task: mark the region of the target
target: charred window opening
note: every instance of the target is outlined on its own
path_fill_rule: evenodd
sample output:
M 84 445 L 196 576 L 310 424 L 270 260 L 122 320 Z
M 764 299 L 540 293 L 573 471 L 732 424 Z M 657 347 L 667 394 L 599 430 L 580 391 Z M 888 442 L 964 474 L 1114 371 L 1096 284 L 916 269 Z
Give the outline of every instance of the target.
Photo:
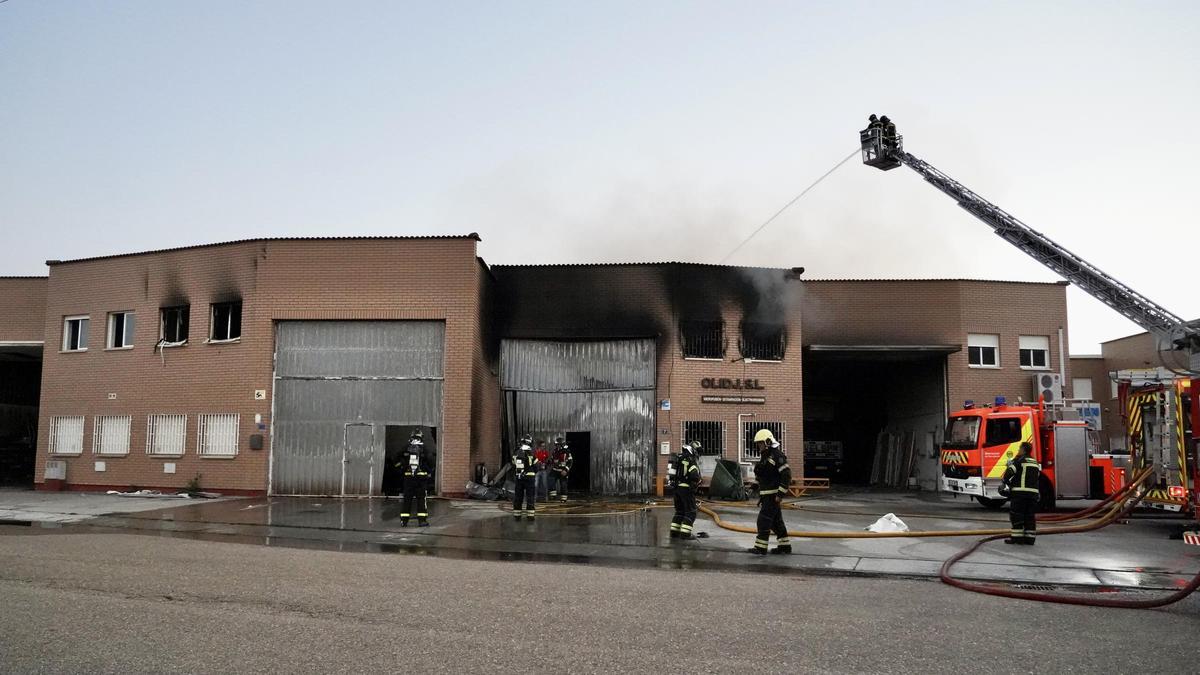
M 189 325 L 190 305 L 166 307 L 160 308 L 161 330 L 161 342 L 168 344 L 181 344 L 187 342 L 189 333 Z
M 231 302 L 215 303 L 211 305 L 211 322 L 210 341 L 225 341 L 239 339 L 241 335 L 242 302 Z
M 747 360 L 780 361 L 784 358 L 786 347 L 786 332 L 783 324 L 777 324 L 754 322 L 741 322 L 741 338 L 739 345 L 742 357 Z
M 724 359 L 727 344 L 724 334 L 724 321 L 707 321 L 681 320 L 679 324 L 683 357 L 690 358 Z
M 683 421 L 682 426 L 682 442 L 699 442 L 702 446 L 697 454 L 703 456 L 723 456 L 724 444 L 724 423 L 719 421 Z

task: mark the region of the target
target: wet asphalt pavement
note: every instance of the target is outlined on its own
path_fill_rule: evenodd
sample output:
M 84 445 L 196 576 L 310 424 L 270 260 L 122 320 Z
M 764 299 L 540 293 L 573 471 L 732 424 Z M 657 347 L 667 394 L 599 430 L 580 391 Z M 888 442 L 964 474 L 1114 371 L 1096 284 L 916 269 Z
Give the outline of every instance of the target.
M 1194 670 L 1194 638 L 1200 625 L 1200 606 L 1195 598 L 1161 611 L 1112 610 L 1039 604 L 977 595 L 922 580 L 814 577 L 448 559 L 417 554 L 385 555 L 294 549 L 125 534 L 45 534 L 29 527 L 0 532 L 0 660 L 5 672 L 365 672 L 373 669 L 430 672 L 977 672 L 1113 672 Z
M 744 554 L 754 535 L 720 529 L 702 515 L 697 528 L 711 536 L 694 542 L 674 542 L 667 537 L 671 508 L 652 508 L 646 500 L 581 502 L 542 505 L 536 522 L 513 521 L 504 504 L 492 502 L 432 500 L 432 528 L 400 527 L 401 502 L 391 499 L 267 498 L 192 502 L 182 505 L 158 501 L 159 508 L 146 510 L 127 505 L 128 499 L 106 498 L 129 512 L 98 517 L 100 497 L 83 498 L 88 518 L 47 532 L 139 532 L 152 535 L 299 548 L 385 553 L 412 552 L 461 559 L 575 563 L 622 567 L 721 570 L 753 569 L 782 574 L 934 577 L 944 560 L 977 538 L 952 536 L 933 539 L 793 539 L 796 555 L 757 558 Z M 978 579 L 1008 579 L 1024 583 L 1173 589 L 1200 569 L 1200 549 L 1169 538 L 1179 519 L 1141 518 L 1088 534 L 1044 536 L 1034 548 L 990 544 L 954 569 L 959 577 Z M 842 492 L 800 502 L 784 514 L 791 530 L 860 531 L 885 512 L 895 512 L 914 529 L 949 530 L 1007 527 L 1006 513 L 985 510 L 969 500 L 901 492 Z M 756 511 L 749 505 L 715 504 L 725 521 L 753 526 Z M 49 513 L 48 520 L 61 521 L 73 514 Z M 75 496 L 66 510 L 81 509 Z M 52 522 L 33 529 L 60 527 Z

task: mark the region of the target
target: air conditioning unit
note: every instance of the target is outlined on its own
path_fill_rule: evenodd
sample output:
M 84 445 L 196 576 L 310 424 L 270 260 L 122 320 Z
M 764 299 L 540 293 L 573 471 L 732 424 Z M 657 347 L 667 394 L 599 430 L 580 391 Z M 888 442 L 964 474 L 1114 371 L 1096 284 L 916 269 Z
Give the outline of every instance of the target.
M 1053 404 L 1058 405 L 1063 403 L 1062 386 L 1062 379 L 1060 374 L 1056 373 L 1042 373 L 1034 376 L 1034 396 L 1035 400 L 1040 397 L 1047 404 Z

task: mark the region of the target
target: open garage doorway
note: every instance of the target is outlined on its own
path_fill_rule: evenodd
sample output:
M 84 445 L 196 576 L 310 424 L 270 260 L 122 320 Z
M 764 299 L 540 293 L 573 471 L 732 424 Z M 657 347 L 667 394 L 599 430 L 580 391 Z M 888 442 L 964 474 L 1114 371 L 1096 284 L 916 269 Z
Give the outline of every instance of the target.
M 42 346 L 38 344 L 0 344 L 0 486 L 13 487 L 33 487 L 42 365 Z
M 946 355 L 961 349 L 956 345 L 889 346 L 814 345 L 807 348 L 803 364 L 804 372 L 805 474 L 810 477 L 827 477 L 835 484 L 936 489 L 939 466 L 938 448 L 946 421 Z

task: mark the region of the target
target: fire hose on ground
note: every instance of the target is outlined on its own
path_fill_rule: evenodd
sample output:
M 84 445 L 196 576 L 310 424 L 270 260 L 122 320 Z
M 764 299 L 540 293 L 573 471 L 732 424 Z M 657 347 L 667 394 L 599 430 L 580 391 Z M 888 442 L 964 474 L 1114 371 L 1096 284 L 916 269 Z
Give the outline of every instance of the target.
M 1180 590 L 1163 597 L 1145 600 L 1070 597 L 1008 589 L 993 585 L 963 581 L 952 576 L 949 572 L 953 566 L 979 549 L 983 544 L 1007 537 L 1010 533 L 1008 529 L 975 529 L 971 530 L 951 530 L 888 532 L 877 533 L 861 531 L 788 531 L 789 537 L 836 539 L 913 538 L 979 536 L 983 538 L 948 559 L 939 570 L 939 577 L 944 583 L 964 590 L 1009 598 L 1077 605 L 1141 609 L 1160 607 L 1182 600 L 1200 587 L 1200 572 Z M 1039 534 L 1047 535 L 1079 533 L 1098 530 L 1130 514 L 1145 495 L 1139 489 L 1150 476 L 1152 471 L 1147 470 L 1105 500 L 1079 511 L 1065 514 L 1043 514 L 1037 519 L 1042 522 L 1062 523 L 1095 517 L 1087 523 L 1053 526 L 1040 529 Z M 727 523 L 709 506 L 701 503 L 699 510 L 709 516 L 719 528 L 745 533 L 757 533 L 757 528 Z

